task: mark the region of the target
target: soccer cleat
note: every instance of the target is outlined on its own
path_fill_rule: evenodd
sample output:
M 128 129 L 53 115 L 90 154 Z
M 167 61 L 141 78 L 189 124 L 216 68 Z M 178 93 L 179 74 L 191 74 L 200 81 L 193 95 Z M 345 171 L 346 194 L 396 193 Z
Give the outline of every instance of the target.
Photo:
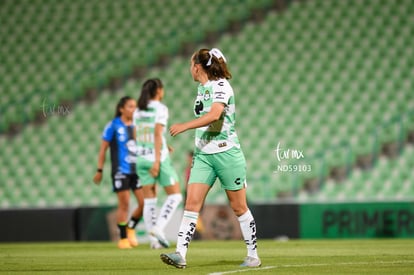
M 244 262 L 239 266 L 244 267 L 259 267 L 261 266 L 261 262 L 260 259 L 248 256 L 244 259 Z
M 118 248 L 121 249 L 130 249 L 132 248 L 128 239 L 126 238 L 122 238 L 124 239 L 120 239 L 118 242 Z
M 179 252 L 176 252 L 172 253 L 167 253 L 169 254 L 164 253 L 160 255 L 161 260 L 165 263 L 169 265 L 175 266 L 177 268 L 184 269 L 186 266 L 186 262 Z
M 138 246 L 138 241 L 136 235 L 135 230 L 131 228 L 127 228 L 127 237 L 131 246 L 131 247 L 135 247 Z
M 150 234 L 156 238 L 163 247 L 168 248 L 169 246 L 169 242 L 165 237 L 163 232 L 156 227 L 155 226 L 151 229 Z

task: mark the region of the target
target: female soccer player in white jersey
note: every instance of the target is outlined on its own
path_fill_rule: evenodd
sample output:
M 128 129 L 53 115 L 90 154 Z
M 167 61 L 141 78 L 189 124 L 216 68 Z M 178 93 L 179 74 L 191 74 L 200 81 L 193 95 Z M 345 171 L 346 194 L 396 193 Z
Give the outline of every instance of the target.
M 166 143 L 165 135 L 168 118 L 168 108 L 161 101 L 164 95 L 164 91 L 162 83 L 158 78 L 147 80 L 142 87 L 140 96 L 138 100 L 138 107 L 134 114 L 134 123 L 136 127 L 136 135 L 138 158 L 137 171 L 143 186 L 144 196 L 144 222 L 147 230 L 150 234 L 150 242 L 151 248 L 169 247 L 169 242 L 165 237 L 164 230 L 182 199 L 177 173 L 172 166 L 169 156 L 169 150 Z M 167 194 L 167 198 L 160 210 L 158 217 L 156 217 L 156 206 L 157 204 L 156 183 L 162 186 Z
M 136 149 L 134 128 L 132 122 L 133 114 L 136 108 L 136 101 L 127 95 L 119 100 L 116 109 L 115 118 L 107 124 L 102 135 L 102 140 L 98 158 L 98 168 L 93 179 L 96 184 L 100 183 L 102 179 L 103 166 L 105 161 L 106 150 L 110 148 L 111 155 L 112 177 L 113 191 L 116 192 L 118 200 L 117 221 L 120 232 L 120 239 L 117 246 L 122 249 L 130 248 L 138 245 L 134 228 L 142 217 L 144 199 L 142 189 L 136 171 Z M 129 189 L 132 190 L 138 202 L 138 206 L 133 213 L 130 220 L 127 225 L 127 217 L 128 213 L 130 196 Z
M 191 73 L 194 80 L 199 83 L 194 109 L 195 119 L 184 123 L 175 124 L 170 127 L 170 135 L 175 136 L 190 129 L 195 129 L 195 142 L 196 146 L 194 154 L 193 163 L 188 184 L 187 195 L 184 212 L 179 231 L 175 253 L 160 254 L 162 261 L 178 268 L 185 268 L 187 249 L 194 233 L 198 215 L 207 194 L 217 178 L 219 178 L 222 186 L 226 193 L 231 206 L 239 221 L 243 237 L 247 247 L 247 256 L 241 266 L 256 267 L 262 265 L 257 253 L 256 223 L 246 203 L 246 163 L 235 129 L 235 102 L 233 90 L 228 80 L 232 77 L 227 67 L 225 57 L 219 49 L 201 49 L 193 54 L 191 61 Z

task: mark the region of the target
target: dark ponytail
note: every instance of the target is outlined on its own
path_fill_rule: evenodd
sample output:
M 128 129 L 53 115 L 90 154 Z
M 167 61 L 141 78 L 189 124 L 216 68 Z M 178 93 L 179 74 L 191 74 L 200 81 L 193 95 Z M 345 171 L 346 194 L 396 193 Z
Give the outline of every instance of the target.
M 228 69 L 226 62 L 224 58 L 218 58 L 210 53 L 211 50 L 207 49 L 201 49 L 193 54 L 193 60 L 195 64 L 200 64 L 205 72 L 207 73 L 209 80 L 217 80 L 223 78 L 227 79 L 231 79 L 232 75 Z
M 132 99 L 130 96 L 125 96 L 121 98 L 117 104 L 115 112 L 115 118 L 118 117 L 120 117 L 122 115 L 120 109 L 124 107 L 127 102 Z
M 163 88 L 163 85 L 160 79 L 156 78 L 152 78 L 154 79 L 150 79 L 146 80 L 142 86 L 141 93 L 137 103 L 138 108 L 142 110 L 147 110 L 149 101 L 155 97 L 158 88 Z

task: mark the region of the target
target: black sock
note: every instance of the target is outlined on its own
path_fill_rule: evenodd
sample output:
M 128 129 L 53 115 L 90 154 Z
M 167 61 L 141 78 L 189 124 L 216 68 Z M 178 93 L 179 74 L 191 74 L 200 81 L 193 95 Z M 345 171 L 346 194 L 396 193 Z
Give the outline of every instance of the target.
M 131 217 L 128 223 L 128 228 L 133 229 L 134 229 L 139 222 L 141 218 L 137 218 Z
M 126 228 L 126 223 L 120 223 L 119 222 L 118 227 L 120 231 L 120 238 L 123 239 L 127 237 Z

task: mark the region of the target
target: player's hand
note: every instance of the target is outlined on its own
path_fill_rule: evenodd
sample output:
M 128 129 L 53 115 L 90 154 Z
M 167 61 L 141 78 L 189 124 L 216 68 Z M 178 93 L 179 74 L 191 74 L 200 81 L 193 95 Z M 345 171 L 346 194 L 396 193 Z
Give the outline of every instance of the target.
M 181 123 L 177 123 L 179 124 L 175 124 L 170 127 L 169 131 L 171 136 L 173 136 L 173 137 L 187 130 L 185 126 L 185 124 Z
M 156 178 L 158 176 L 160 168 L 160 162 L 154 162 L 153 166 L 151 167 L 149 171 L 152 177 Z
M 95 184 L 99 185 L 102 179 L 102 173 L 98 172 L 97 171 L 93 179 L 93 180 Z

